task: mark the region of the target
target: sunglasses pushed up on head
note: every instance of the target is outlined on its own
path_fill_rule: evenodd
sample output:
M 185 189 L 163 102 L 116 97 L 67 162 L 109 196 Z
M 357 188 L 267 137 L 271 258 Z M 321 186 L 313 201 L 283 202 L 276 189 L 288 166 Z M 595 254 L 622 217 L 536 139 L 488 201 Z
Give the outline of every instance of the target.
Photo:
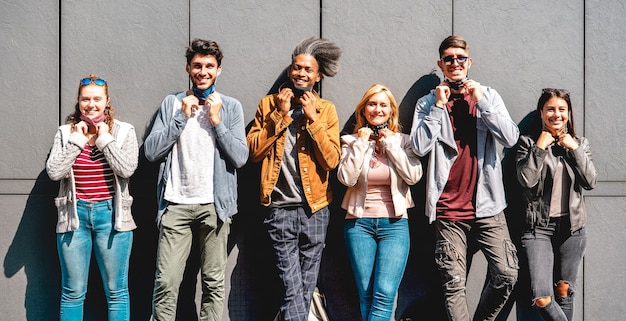
M 104 79 L 98 78 L 83 78 L 82 80 L 81 78 L 80 84 L 84 86 L 88 85 L 92 83 L 99 86 L 103 86 L 107 83 L 106 82 Z

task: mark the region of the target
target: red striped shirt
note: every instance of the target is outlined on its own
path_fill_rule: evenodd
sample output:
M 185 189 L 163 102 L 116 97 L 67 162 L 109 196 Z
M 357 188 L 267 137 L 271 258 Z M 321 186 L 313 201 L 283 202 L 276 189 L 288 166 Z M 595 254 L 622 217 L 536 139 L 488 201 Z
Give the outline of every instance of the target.
M 106 160 L 103 153 L 97 147 L 86 145 L 85 147 L 74 163 L 73 168 L 76 187 L 76 194 L 77 198 L 92 201 L 99 201 L 111 199 L 114 193 L 114 175 L 113 171 Z

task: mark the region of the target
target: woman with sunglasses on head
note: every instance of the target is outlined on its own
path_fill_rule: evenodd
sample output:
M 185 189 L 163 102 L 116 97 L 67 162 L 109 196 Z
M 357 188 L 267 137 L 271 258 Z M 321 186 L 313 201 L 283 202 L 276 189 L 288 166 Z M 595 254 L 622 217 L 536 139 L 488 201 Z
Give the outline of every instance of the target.
M 546 88 L 542 92 L 537 105 L 537 115 L 541 120 L 543 127 L 541 131 L 533 134 L 520 136 L 516 157 L 517 177 L 523 188 L 526 213 L 526 225 L 522 234 L 522 248 L 528 259 L 528 266 L 534 305 L 546 321 L 557 321 L 573 320 L 574 296 L 578 271 L 586 249 L 586 234 L 585 227 L 587 219 L 582 192 L 583 189 L 589 190 L 595 188 L 597 172 L 593 164 L 588 139 L 576 135 L 569 91 L 561 89 Z
M 355 111 L 356 123 L 353 134 L 341 136 L 342 153 L 338 171 L 338 180 L 348 187 L 341 205 L 347 212 L 344 228 L 344 238 L 353 271 L 360 300 L 360 311 L 364 321 L 388 321 L 392 319 L 395 298 L 407 261 L 410 243 L 407 208 L 415 206 L 408 186 L 418 182 L 422 175 L 422 167 L 419 157 L 413 152 L 409 135 L 401 133 L 398 121 L 398 106 L 392 94 L 387 87 L 375 83 L 364 94 Z
M 83 320 L 83 309 L 88 280 L 90 260 L 93 251 L 101 274 L 108 307 L 108 321 L 124 321 L 130 319 L 128 284 L 129 261 L 133 237 L 132 230 L 136 228 L 131 212 L 132 198 L 129 193 L 129 179 L 138 165 L 138 145 L 134 127 L 130 124 L 115 119 L 115 109 L 111 106 L 107 82 L 95 75 L 91 74 L 79 82 L 78 96 L 74 112 L 68 116 L 66 124 L 59 127 L 46 163 L 46 170 L 51 180 L 60 181 L 59 196 L 54 200 L 58 209 L 57 246 L 61 268 L 62 286 L 60 305 L 60 321 Z

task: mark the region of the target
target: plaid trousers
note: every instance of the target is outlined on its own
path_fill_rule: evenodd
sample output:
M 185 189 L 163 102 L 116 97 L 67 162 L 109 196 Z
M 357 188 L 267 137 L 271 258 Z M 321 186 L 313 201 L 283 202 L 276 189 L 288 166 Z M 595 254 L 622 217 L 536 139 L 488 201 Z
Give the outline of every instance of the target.
M 316 212 L 311 213 L 307 208 L 299 207 L 270 208 L 268 217 L 264 220 L 277 257 L 277 265 L 279 276 L 283 283 L 285 291 L 280 312 L 283 321 L 307 321 L 312 297 L 317 281 L 330 215 L 328 207 L 323 208 Z

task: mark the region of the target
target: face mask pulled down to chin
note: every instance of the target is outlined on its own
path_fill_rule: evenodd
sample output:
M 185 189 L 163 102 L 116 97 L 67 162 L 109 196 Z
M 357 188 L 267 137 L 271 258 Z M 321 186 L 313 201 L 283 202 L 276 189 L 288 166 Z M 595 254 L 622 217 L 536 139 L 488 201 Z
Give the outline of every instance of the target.
M 91 129 L 91 127 L 95 128 L 97 124 L 105 120 L 105 116 L 104 113 L 101 114 L 92 118 L 90 118 L 82 114 L 80 115 L 80 119 L 86 123 Z
M 293 90 L 295 99 L 296 98 L 298 98 L 304 95 L 304 92 L 312 90 L 313 86 L 309 86 L 305 87 L 294 85 L 294 90 Z
M 292 92 L 293 90 L 294 96 L 291 101 L 298 102 L 299 98 L 303 96 L 305 92 L 310 91 L 312 91 L 313 86 L 302 87 L 302 86 L 293 85 Z M 293 104 L 292 102 L 292 109 L 295 108 L 300 108 L 302 107 L 299 103 Z

